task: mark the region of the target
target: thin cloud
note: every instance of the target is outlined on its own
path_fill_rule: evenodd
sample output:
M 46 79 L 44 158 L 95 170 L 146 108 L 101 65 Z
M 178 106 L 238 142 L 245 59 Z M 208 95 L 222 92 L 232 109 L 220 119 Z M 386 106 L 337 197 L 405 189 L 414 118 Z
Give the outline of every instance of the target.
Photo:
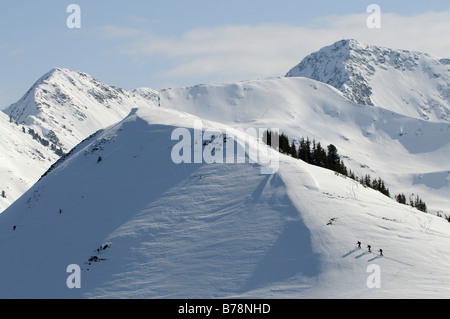
M 147 18 L 139 17 L 141 16 L 132 15 L 128 15 L 127 18 L 127 20 L 136 25 L 148 24 L 151 20 Z
M 24 47 L 14 47 L 9 44 L 3 44 L 5 45 L 0 45 L 0 52 L 6 53 L 9 56 L 14 56 L 19 55 L 25 53 L 25 51 Z
M 95 34 L 99 35 L 101 38 L 117 40 L 118 39 L 137 39 L 140 37 L 145 35 L 144 31 L 137 28 L 127 27 L 123 27 L 111 25 L 107 25 L 105 26 L 97 27 L 93 30 Z
M 385 13 L 381 15 L 381 29 L 369 29 L 366 24 L 369 13 L 326 17 L 315 20 L 307 26 L 298 26 L 275 24 L 249 25 L 227 25 L 208 28 L 199 28 L 188 31 L 179 37 L 160 36 L 144 29 L 106 26 L 100 30 L 104 38 L 128 40 L 118 48 L 118 52 L 131 57 L 136 61 L 143 61 L 160 55 L 171 60 L 170 66 L 158 75 L 167 78 L 184 78 L 217 75 L 217 78 L 234 79 L 257 77 L 283 76 L 287 71 L 307 55 L 325 46 L 345 38 L 353 38 L 365 43 L 400 49 L 421 51 L 447 58 L 450 51 L 450 40 L 447 35 L 450 28 L 450 11 L 445 12 L 429 12 L 411 16 L 402 16 L 397 14 Z

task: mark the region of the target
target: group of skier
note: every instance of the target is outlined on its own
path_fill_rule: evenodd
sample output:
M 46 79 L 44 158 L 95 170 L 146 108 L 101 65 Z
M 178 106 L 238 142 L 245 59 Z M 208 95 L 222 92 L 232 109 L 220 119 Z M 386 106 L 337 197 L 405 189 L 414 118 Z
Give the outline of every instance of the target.
M 359 241 L 357 241 L 357 248 L 360 249 L 361 249 L 361 242 Z M 370 252 L 372 252 L 371 247 L 371 245 L 367 245 L 368 252 L 372 253 Z M 380 256 L 383 256 L 383 251 L 380 247 L 379 251 L 378 251 Z

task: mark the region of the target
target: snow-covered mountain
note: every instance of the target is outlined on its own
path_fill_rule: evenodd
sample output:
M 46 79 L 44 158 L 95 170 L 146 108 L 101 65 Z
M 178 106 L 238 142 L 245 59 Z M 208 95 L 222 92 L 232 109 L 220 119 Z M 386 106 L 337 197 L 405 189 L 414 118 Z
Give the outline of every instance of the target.
M 258 163 L 219 163 L 177 164 L 171 160 L 172 150 L 180 142 L 172 137 L 176 128 L 187 128 L 191 134 L 191 146 L 202 145 L 205 151 L 208 138 L 193 133 L 197 117 L 167 108 L 146 107 L 132 111 L 125 120 L 92 136 L 80 144 L 31 189 L 0 216 L 0 297 L 6 298 L 222 298 L 444 298 L 450 294 L 447 249 L 450 242 L 450 225 L 446 220 L 397 203 L 389 198 L 352 180 L 273 151 L 267 156 L 279 162 L 279 170 L 271 175 L 262 175 Z M 202 120 L 203 129 L 214 129 L 244 135 L 224 124 Z M 79 288 L 68 289 L 67 281 L 73 273 L 69 265 L 79 265 Z M 373 265 L 378 266 L 381 289 L 370 285 Z M 251 138 L 246 144 L 251 148 L 262 143 Z M 242 138 L 227 141 L 243 148 Z M 363 243 L 361 250 L 355 248 L 357 239 Z M 372 253 L 365 251 L 366 244 L 372 245 Z M 377 256 L 380 248 L 384 249 L 384 257 Z
M 341 40 L 306 57 L 296 66 L 285 75 L 291 77 L 301 76 L 311 78 L 329 84 L 343 92 L 346 97 L 359 104 L 380 106 L 404 115 L 431 121 L 450 122 L 450 59 L 435 57 L 425 53 L 402 50 L 397 50 L 371 45 L 367 45 L 354 40 Z
M 28 132 L 28 128 L 11 122 L 9 117 L 0 111 L 0 194 L 4 191 L 5 197 L 0 196 L 0 213 L 5 209 L 31 187 L 48 168 L 53 163 L 60 157 L 50 148 L 43 145 Z
M 72 71 L 61 68 L 55 68 L 40 78 L 26 93 L 20 100 L 10 106 L 0 114 L 1 127 L 0 144 L 1 151 L 0 156 L 5 159 L 0 162 L 0 190 L 5 189 L 8 198 L 0 198 L 0 213 L 37 181 L 42 174 L 57 160 L 62 153 L 66 153 L 84 139 L 98 130 L 122 120 L 137 105 L 143 106 L 157 104 L 157 93 L 150 89 L 136 90 L 132 92 L 122 89 L 112 87 L 102 83 L 85 73 Z
M 168 89 L 160 91 L 160 101 L 161 107 L 174 109 L 196 115 L 201 118 L 220 122 L 235 127 L 246 127 L 278 128 L 290 137 L 298 140 L 302 137 L 318 140 L 324 145 L 334 144 L 342 155 L 347 166 L 360 177 L 366 174 L 386 180 L 393 196 L 403 192 L 407 195 L 418 194 L 425 200 L 431 211 L 450 211 L 450 200 L 448 195 L 450 191 L 450 164 L 448 160 L 450 152 L 450 124 L 427 121 L 406 116 L 378 107 L 355 104 L 344 97 L 341 92 L 326 84 L 302 77 L 285 77 L 225 84 L 209 84 L 183 88 Z
M 10 183 L 7 194 L 26 192 L 0 215 L 0 298 L 66 298 L 104 297 L 147 298 L 312 298 L 417 297 L 444 298 L 450 294 L 447 249 L 450 243 L 450 222 L 434 215 L 439 210 L 450 216 L 450 125 L 445 117 L 426 118 L 395 103 L 377 106 L 374 91 L 387 98 L 374 84 L 375 75 L 355 77 L 346 71 L 340 72 L 336 56 L 336 78 L 342 77 L 342 87 L 303 77 L 293 76 L 223 84 L 208 84 L 160 90 L 141 88 L 132 92 L 108 86 L 83 73 L 57 68 L 45 75 L 17 102 L 0 115 L 0 156 L 9 159 L 1 162 L 0 191 L 3 181 Z M 244 129 L 278 129 L 297 141 L 302 137 L 337 146 L 346 166 L 360 176 L 382 177 L 392 193 L 418 194 L 426 201 L 430 214 L 423 213 L 343 176 L 268 149 L 258 138 L 250 137 Z M 173 158 L 179 132 L 191 132 L 184 151 L 175 153 L 195 159 L 197 155 L 225 154 L 225 163 L 176 163 Z M 383 69 L 379 61 L 374 75 L 386 71 L 393 79 L 403 72 L 405 79 L 424 81 L 422 88 L 432 87 L 446 76 L 424 78 L 417 69 L 404 61 L 405 70 L 387 67 Z M 263 149 L 264 160 L 279 163 L 273 174 L 261 174 L 262 164 L 250 162 L 252 150 Z M 68 289 L 66 267 L 75 264 L 81 266 L 81 288 Z M 367 287 L 368 266 L 376 264 L 381 271 L 381 289 Z M 229 144 L 245 150 L 243 163 L 229 152 Z M 12 192 L 12 180 L 20 181 L 26 175 L 28 184 Z M 356 87 L 370 85 L 371 95 L 363 95 Z M 359 69 L 370 69 L 372 61 L 360 61 Z M 354 41 L 336 43 L 336 52 Z M 59 147 L 67 154 L 55 163 Z M 357 239 L 363 243 L 362 251 L 355 248 Z M 432 88 L 421 92 L 434 98 Z M 367 244 L 372 245 L 372 254 L 363 250 Z M 213 136 L 204 137 L 209 129 L 214 129 Z M 43 175 L 27 192 L 26 187 Z M 384 250 L 384 257 L 376 255 L 379 248 Z M 350 96 L 344 88 L 355 87 Z M 200 122 L 203 132 L 195 131 Z
M 156 91 L 152 96 L 147 89 L 145 98 L 140 95 L 138 91 L 132 92 L 119 88 L 112 87 L 102 83 L 84 72 L 77 72 L 61 68 L 54 68 L 38 80 L 19 101 L 8 107 L 5 111 L 15 122 L 33 129 L 44 138 L 67 152 L 83 139 L 99 129 L 118 122 L 124 118 L 133 107 L 151 104 L 156 101 Z

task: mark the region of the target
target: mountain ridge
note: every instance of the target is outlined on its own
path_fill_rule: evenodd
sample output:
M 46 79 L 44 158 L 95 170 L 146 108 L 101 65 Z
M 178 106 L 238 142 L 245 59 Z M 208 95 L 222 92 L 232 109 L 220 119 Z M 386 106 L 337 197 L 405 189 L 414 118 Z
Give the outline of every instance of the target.
M 0 138 L 1 153 L 10 158 L 8 161 L 4 160 L 0 163 L 0 190 L 6 190 L 7 198 L 0 198 L 0 213 L 37 181 L 40 176 L 62 155 L 68 152 L 80 142 L 95 132 L 121 120 L 137 105 L 153 105 L 157 103 L 157 94 L 150 89 L 132 92 L 104 84 L 85 72 L 73 71 L 63 68 L 55 67 L 40 77 L 20 99 L 1 112 L 2 127 L 5 131 Z M 30 166 L 34 166 L 34 171 L 30 171 Z
M 9 106 L 4 112 L 9 115 L 16 124 L 23 124 L 35 130 L 45 138 L 50 140 L 66 152 L 68 151 L 84 138 L 95 132 L 98 128 L 103 128 L 123 119 L 137 103 L 142 105 L 155 103 L 150 94 L 145 98 L 139 94 L 104 84 L 85 72 L 73 71 L 63 68 L 55 67 L 38 79 L 19 101 Z
M 286 77 L 218 84 L 206 84 L 160 90 L 141 88 L 131 91 L 111 87 L 84 73 L 56 67 L 39 79 L 20 101 L 8 108 L 9 116 L 0 113 L 0 158 L 0 189 L 8 184 L 8 204 L 12 203 L 10 175 L 4 171 L 32 172 L 38 182 L 16 190 L 17 199 L 0 216 L 0 297 L 5 298 L 391 298 L 444 298 L 449 294 L 448 249 L 450 242 L 450 224 L 436 213 L 449 214 L 450 166 L 450 124 L 409 113 L 389 105 L 367 105 L 355 103 L 334 86 L 306 77 Z M 417 193 L 426 201 L 430 213 L 425 213 L 396 201 L 343 175 L 312 165 L 270 149 L 253 133 L 277 128 L 291 137 L 294 146 L 301 137 L 336 146 L 346 166 L 360 176 L 367 174 L 383 178 L 392 195 L 403 191 L 410 200 Z M 262 174 L 263 161 L 251 162 L 251 152 L 260 147 L 264 158 L 279 164 L 273 174 Z M 70 289 L 67 284 L 68 265 L 80 266 L 82 289 Z M 60 158 L 44 143 L 51 130 L 67 154 Z M 378 265 L 381 272 L 381 288 L 374 289 L 368 282 L 371 265 Z M 406 72 L 417 74 L 416 66 L 402 62 Z M 374 96 L 381 98 L 373 81 L 366 80 Z M 191 161 L 201 147 L 202 162 Z M 220 156 L 210 164 L 203 159 L 208 155 Z M 174 154 L 188 159 L 180 163 L 174 161 Z M 393 78 L 399 74 L 394 66 L 388 70 Z M 364 243 L 361 250 L 354 246 L 358 240 Z M 372 244 L 372 253 L 363 249 Z M 428 72 L 420 79 L 431 79 Z M 381 247 L 384 257 L 376 253 Z
M 0 216 L 0 253 L 8 258 L 0 258 L 1 296 L 5 298 L 233 298 L 415 298 L 445 298 L 448 290 L 448 256 L 442 253 L 449 244 L 449 225 L 445 220 L 397 203 L 376 191 L 360 186 L 357 182 L 282 154 L 271 153 L 270 157 L 279 161 L 279 171 L 271 175 L 260 175 L 259 163 L 176 164 L 170 160 L 171 149 L 178 141 L 171 139 L 173 129 L 183 127 L 192 132 L 197 117 L 169 109 L 142 107 L 119 123 L 108 128 L 80 144 L 73 153 Z M 67 284 L 67 265 L 80 265 L 81 289 L 68 289 Z M 367 269 L 374 263 L 382 270 L 381 289 L 373 289 L 367 283 L 370 274 Z M 205 129 L 233 129 L 223 124 L 205 121 Z M 356 249 L 356 240 L 372 245 L 373 253 Z M 194 134 L 192 144 L 198 144 L 204 139 Z M 380 247 L 384 250 L 383 258 L 376 253 Z
M 39 142 L 48 146 L 52 152 L 62 150 L 66 153 L 78 143 L 96 131 L 121 120 L 135 107 L 144 106 L 157 106 L 194 114 L 202 118 L 224 122 L 234 125 L 262 125 L 268 128 L 277 126 L 276 118 L 281 123 L 288 119 L 291 123 L 286 127 L 288 135 L 298 139 L 302 136 L 319 139 L 326 143 L 335 143 L 350 163 L 350 168 L 360 176 L 369 173 L 383 176 L 391 174 L 372 168 L 371 161 L 367 156 L 355 158 L 348 134 L 325 134 L 324 128 L 320 134 L 307 122 L 301 120 L 308 114 L 314 117 L 318 123 L 331 115 L 330 124 L 344 115 L 351 124 L 356 120 L 350 113 L 332 105 L 337 101 L 341 101 L 341 97 L 310 99 L 312 95 L 333 92 L 332 95 L 346 95 L 334 87 L 313 79 L 302 81 L 288 80 L 296 77 L 287 77 L 222 84 L 210 84 L 156 91 L 148 88 L 138 88 L 132 92 L 108 86 L 96 80 L 90 75 L 61 68 L 54 68 L 42 76 L 19 101 L 8 108 L 10 119 L 17 127 L 30 134 Z M 441 152 L 436 153 L 437 149 L 445 148 L 446 134 L 449 129 L 444 123 L 428 124 L 403 119 L 388 128 L 379 121 L 390 121 L 379 110 L 375 110 L 371 116 L 361 115 L 358 121 L 362 124 L 363 136 L 370 138 L 376 130 L 383 131 L 388 134 L 393 141 L 398 140 L 410 154 L 435 154 L 431 162 L 442 157 Z M 434 171 L 428 168 L 412 177 L 408 177 L 412 193 L 417 193 L 417 187 L 424 183 L 428 186 L 440 185 L 439 190 L 449 187 L 445 181 L 445 166 L 438 171 Z M 421 190 L 420 194 L 433 194 L 426 190 Z M 3 182 L 8 187 L 15 187 L 9 182 Z M 442 204 L 437 204 L 434 209 L 442 209 Z M 396 186 L 391 183 L 395 190 L 400 189 L 400 185 Z M 281 104 L 288 107 L 279 109 Z M 50 154 L 43 157 L 54 158 Z M 370 170 L 360 169 L 369 166 Z M 432 182 L 435 178 L 441 182 Z M 297 117 L 299 122 L 295 123 Z

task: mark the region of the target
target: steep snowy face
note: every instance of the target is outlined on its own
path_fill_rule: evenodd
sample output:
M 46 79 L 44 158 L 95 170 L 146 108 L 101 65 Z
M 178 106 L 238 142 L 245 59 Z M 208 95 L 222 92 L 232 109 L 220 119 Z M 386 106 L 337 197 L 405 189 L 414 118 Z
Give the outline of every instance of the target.
M 66 152 L 76 145 L 83 139 L 99 129 L 113 124 L 123 119 L 134 106 L 152 105 L 157 101 L 156 93 L 150 90 L 145 91 L 145 96 L 138 91 L 132 92 L 119 88 L 112 87 L 98 81 L 88 74 L 81 72 L 76 72 L 60 68 L 55 68 L 39 79 L 19 101 L 8 107 L 5 111 L 16 123 L 25 125 L 31 128 L 43 138 Z
M 159 99 L 157 93 L 150 89 L 138 89 L 132 92 L 122 89 L 112 87 L 102 83 L 85 73 L 72 71 L 60 68 L 55 68 L 40 78 L 26 93 L 22 98 L 0 114 L 0 193 L 5 190 L 5 197 L 0 196 L 0 213 L 32 186 L 38 179 L 63 153 L 67 153 L 76 145 L 90 135 L 97 131 L 122 120 L 136 106 L 147 106 L 157 104 Z
M 376 46 L 363 44 L 355 40 L 342 40 L 309 55 L 287 73 L 285 77 L 308 77 L 329 84 L 341 91 L 349 99 L 361 105 L 375 105 L 412 117 L 433 121 L 450 122 L 450 59 L 441 59 L 424 53 L 402 50 L 397 50 Z
M 29 133 L 25 127 L 11 122 L 6 114 L 0 112 L 0 213 L 25 192 L 28 188 L 32 186 L 39 177 L 59 156 L 48 147 L 43 145 Z

